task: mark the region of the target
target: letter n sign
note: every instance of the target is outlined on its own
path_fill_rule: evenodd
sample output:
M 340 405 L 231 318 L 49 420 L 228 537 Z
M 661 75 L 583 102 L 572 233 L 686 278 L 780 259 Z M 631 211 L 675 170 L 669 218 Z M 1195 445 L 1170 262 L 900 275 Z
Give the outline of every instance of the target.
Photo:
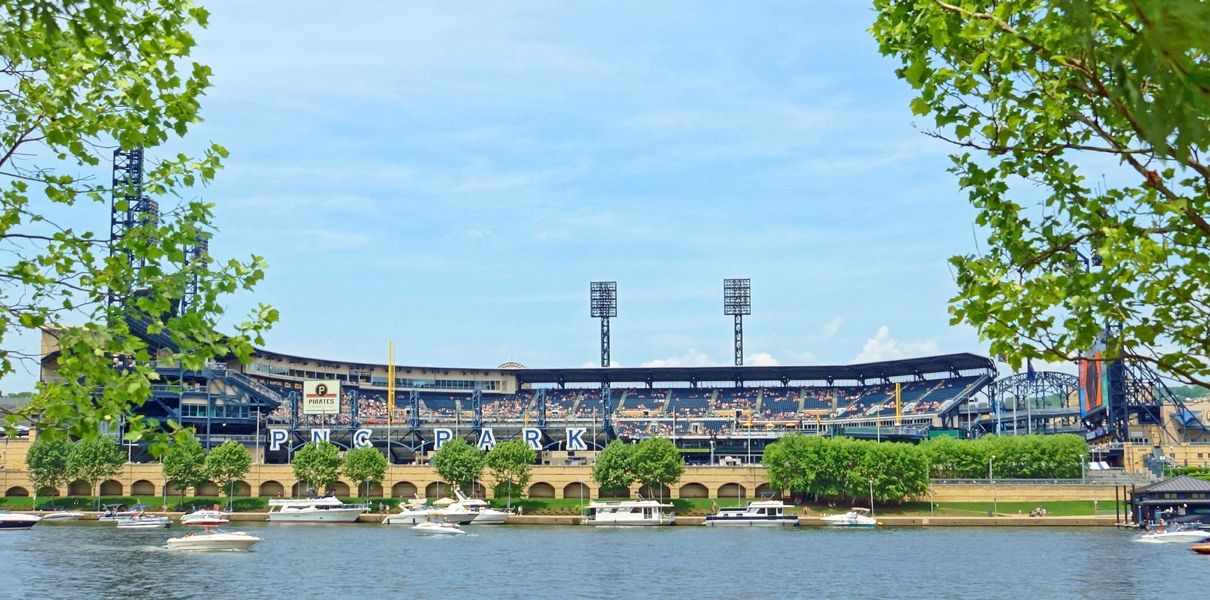
M 566 428 L 566 442 L 565 449 L 569 451 L 580 450 L 587 450 L 587 445 L 582 436 L 586 433 L 586 428 Z
M 316 443 L 321 442 L 328 442 L 330 437 L 330 429 L 311 429 L 311 441 Z

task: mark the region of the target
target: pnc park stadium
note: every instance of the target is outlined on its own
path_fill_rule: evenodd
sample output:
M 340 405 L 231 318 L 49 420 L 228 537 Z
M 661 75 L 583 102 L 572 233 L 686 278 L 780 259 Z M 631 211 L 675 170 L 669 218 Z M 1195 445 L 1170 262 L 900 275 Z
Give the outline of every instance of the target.
M 1092 348 L 1076 361 L 1077 374 L 1047 371 L 1003 374 L 994 359 L 966 352 L 863 364 L 772 366 L 743 366 L 743 317 L 751 313 L 751 287 L 748 279 L 726 279 L 721 289 L 722 313 L 734 318 L 734 366 L 623 368 L 610 366 L 610 319 L 617 317 L 617 282 L 588 282 L 586 316 L 600 320 L 600 367 L 588 368 L 532 368 L 510 361 L 492 369 L 453 365 L 398 365 L 387 355 L 382 363 L 353 362 L 337 356 L 301 356 L 284 349 L 257 349 L 247 363 L 230 357 L 208 363 L 203 370 L 185 370 L 179 362 L 153 362 L 158 380 L 139 410 L 144 416 L 190 426 L 207 448 L 232 440 L 242 443 L 264 464 L 288 463 L 294 450 L 314 440 L 325 440 L 345 449 L 369 446 L 382 450 L 393 465 L 422 464 L 446 441 L 459 437 L 486 450 L 501 441 L 521 439 L 538 451 L 542 464 L 584 464 L 585 455 L 617 439 L 628 442 L 654 437 L 673 439 L 689 464 L 750 464 L 758 462 L 766 445 L 788 434 L 843 436 L 859 439 L 914 442 L 940 436 L 966 438 L 987 435 L 1075 433 L 1085 436 L 1102 464 L 1122 464 L 1127 447 L 1203 440 L 1206 428 L 1200 417 L 1185 407 L 1156 374 L 1140 364 L 1101 360 L 1100 349 Z M 115 235 L 152 217 L 157 204 L 141 196 L 142 150 L 115 151 L 114 181 L 135 195 L 114 198 L 111 214 Z M 130 330 L 144 340 L 153 352 L 177 350 L 171 331 L 151 327 L 132 311 L 127 318 Z M 43 331 L 41 379 L 57 379 L 57 341 L 52 330 Z M 129 443 L 132 458 L 147 457 L 145 449 Z

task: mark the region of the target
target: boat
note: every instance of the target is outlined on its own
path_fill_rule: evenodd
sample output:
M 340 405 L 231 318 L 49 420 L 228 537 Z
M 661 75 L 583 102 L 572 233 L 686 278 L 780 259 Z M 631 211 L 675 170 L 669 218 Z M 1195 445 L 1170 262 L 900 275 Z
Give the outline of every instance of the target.
M 1200 554 L 1206 554 L 1210 555 L 1210 543 L 1203 543 L 1195 545 L 1190 548 L 1191 550 Z
M 1146 532 L 1139 536 L 1138 541 L 1148 543 L 1197 543 L 1210 540 L 1210 532 L 1201 529 L 1200 523 L 1192 523 L 1169 527 L 1161 526 L 1154 530 Z
M 872 516 L 869 509 L 858 507 L 853 507 L 847 513 L 822 517 L 821 521 L 826 525 L 839 527 L 858 528 L 870 528 L 875 527 L 879 524 Z
M 793 514 L 785 515 L 785 509 L 794 507 L 785 504 L 779 500 L 750 501 L 746 507 L 719 508 L 714 513 L 705 517 L 704 526 L 798 526 L 799 522 L 797 516 Z
M 580 524 L 598 526 L 660 526 L 673 525 L 675 521 L 675 514 L 670 510 L 674 505 L 662 503 L 654 500 L 640 500 L 634 501 L 606 502 L 592 502 L 583 511 Z
M 298 499 L 271 499 L 269 503 L 268 522 L 340 522 L 344 523 L 355 522 L 359 516 L 369 510 L 368 505 L 352 505 L 343 503 L 340 499 L 332 496 L 327 496 L 318 498 Z
M 41 515 L 42 522 L 53 522 L 74 521 L 79 520 L 84 516 L 83 513 L 68 511 L 59 511 Z
M 415 525 L 410 529 L 414 532 L 429 535 L 452 535 L 466 534 L 466 531 L 453 523 L 434 521 L 426 521 Z
M 10 530 L 27 529 L 31 528 L 36 524 L 41 521 L 41 517 L 35 515 L 16 513 L 12 513 L 5 511 L 0 511 L 0 530 Z
M 147 505 L 141 504 L 130 507 L 120 504 L 105 505 L 103 514 L 96 520 L 108 522 L 128 519 L 136 514 L 140 514 L 144 512 L 148 509 Z
M 468 497 L 458 488 L 454 489 L 458 501 L 451 505 L 445 510 L 463 510 L 473 513 L 473 518 L 469 524 L 476 525 L 505 524 L 511 512 L 492 508 L 488 502 L 482 499 Z
M 171 550 L 208 551 L 247 551 L 261 539 L 244 532 L 224 532 L 209 528 L 202 531 L 193 532 L 181 537 L 168 539 L 165 546 Z
M 170 518 L 167 516 L 140 514 L 136 514 L 128 518 L 120 519 L 116 521 L 116 527 L 120 529 L 156 529 L 167 528 L 170 524 Z
M 197 510 L 180 517 L 180 524 L 190 526 L 214 526 L 228 523 L 229 519 L 227 514 L 217 510 Z
M 400 507 L 399 512 L 387 516 L 382 520 L 382 524 L 393 525 L 415 525 L 435 519 L 441 519 L 448 523 L 459 525 L 464 525 L 472 522 L 478 516 L 474 512 L 452 504 L 443 508 L 439 508 L 429 504 L 424 498 L 415 497 Z

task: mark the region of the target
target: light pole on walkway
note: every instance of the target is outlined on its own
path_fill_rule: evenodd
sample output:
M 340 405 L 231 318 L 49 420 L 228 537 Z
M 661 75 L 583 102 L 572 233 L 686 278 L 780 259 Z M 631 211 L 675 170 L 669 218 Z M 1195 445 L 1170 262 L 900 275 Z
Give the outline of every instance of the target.
M 993 462 L 997 456 L 991 455 L 988 462 L 988 478 L 992 487 L 993 503 L 993 507 L 992 516 L 994 517 L 998 511 L 998 507 L 996 494 L 996 490 L 993 472 Z

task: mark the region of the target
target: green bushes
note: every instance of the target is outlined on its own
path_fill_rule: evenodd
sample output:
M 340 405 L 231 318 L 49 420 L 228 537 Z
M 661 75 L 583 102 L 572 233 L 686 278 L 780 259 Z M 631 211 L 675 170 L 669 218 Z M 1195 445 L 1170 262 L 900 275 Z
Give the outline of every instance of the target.
M 766 449 L 763 462 L 769 470 L 770 483 L 775 487 L 818 500 L 848 500 L 868 497 L 871 486 L 876 501 L 897 503 L 926 492 L 931 478 L 987 478 L 990 460 L 995 478 L 1077 478 L 1081 476 L 1082 463 L 1087 460 L 1088 448 L 1084 439 L 1074 435 L 986 437 L 975 440 L 937 438 L 917 445 L 795 435 L 782 438 Z

